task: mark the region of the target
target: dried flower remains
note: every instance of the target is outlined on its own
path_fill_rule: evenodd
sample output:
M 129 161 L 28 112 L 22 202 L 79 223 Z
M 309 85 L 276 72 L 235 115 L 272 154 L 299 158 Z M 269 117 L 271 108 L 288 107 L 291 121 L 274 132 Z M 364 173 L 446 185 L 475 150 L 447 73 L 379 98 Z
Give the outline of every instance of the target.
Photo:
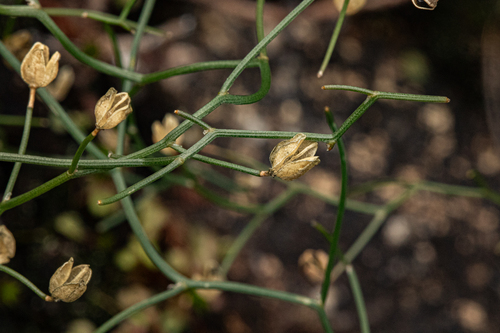
M 128 116 L 132 112 L 131 101 L 129 94 L 125 92 L 117 93 L 117 89 L 110 88 L 106 94 L 100 98 L 96 104 L 95 109 L 96 124 L 95 125 L 98 130 L 114 128 Z
M 60 300 L 64 302 L 71 302 L 75 301 L 83 295 L 87 288 L 87 285 L 90 280 L 92 275 L 92 271 L 88 265 L 80 265 L 73 268 L 74 259 L 71 258 L 59 268 L 56 271 L 51 278 L 49 284 L 49 291 L 56 302 Z
M 436 8 L 438 0 L 412 0 L 413 5 L 419 9 L 428 10 L 433 10 Z
M 59 52 L 55 52 L 49 60 L 49 47 L 39 42 L 36 42 L 24 58 L 21 64 L 21 75 L 24 81 L 28 84 L 30 88 L 34 88 L 45 87 L 54 80 L 58 73 L 60 56 Z
M 10 259 L 15 256 L 16 248 L 16 243 L 15 239 L 12 234 L 5 225 L 1 225 L 0 228 L 0 264 L 4 264 L 10 262 Z
M 273 177 L 277 177 L 284 180 L 290 181 L 298 178 L 315 166 L 320 163 L 319 156 L 314 156 L 318 147 L 318 143 L 316 142 L 306 140 L 306 135 L 302 133 L 298 133 L 293 138 L 281 142 L 275 146 L 270 155 L 270 162 L 272 167 L 269 169 L 268 174 Z
M 179 122 L 175 116 L 171 113 L 167 113 L 163 119 L 162 122 L 158 121 L 153 122 L 151 127 L 152 131 L 152 141 L 155 143 L 159 141 L 164 138 L 167 134 L 179 125 Z M 167 147 L 161 150 L 161 153 L 168 155 L 172 155 L 177 154 L 175 150 Z M 180 135 L 175 141 L 176 145 L 181 145 L 183 140 L 184 135 Z

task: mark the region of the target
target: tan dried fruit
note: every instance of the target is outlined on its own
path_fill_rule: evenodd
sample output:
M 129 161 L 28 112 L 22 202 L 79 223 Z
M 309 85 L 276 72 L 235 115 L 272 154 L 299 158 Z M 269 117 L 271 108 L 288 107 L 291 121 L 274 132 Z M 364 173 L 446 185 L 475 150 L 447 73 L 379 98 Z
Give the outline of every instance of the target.
M 116 127 L 121 122 L 132 112 L 131 101 L 129 94 L 125 92 L 117 93 L 116 89 L 110 88 L 107 93 L 98 100 L 95 107 L 96 129 L 100 130 L 105 129 L 110 129 Z
M 412 2 L 414 5 L 416 7 L 420 9 L 427 10 L 433 10 L 436 8 L 438 0 L 412 0 Z
M 318 146 L 318 142 L 308 141 L 306 139 L 306 135 L 302 133 L 298 133 L 291 139 L 280 142 L 272 151 L 270 155 L 270 162 L 272 166 L 268 172 L 270 176 L 280 178 L 284 180 L 290 181 L 298 178 L 315 166 L 320 163 L 319 157 L 313 155 L 316 153 Z
M 159 141 L 164 138 L 167 134 L 179 125 L 179 122 L 175 116 L 171 113 L 167 113 L 163 119 L 162 122 L 158 121 L 153 122 L 151 127 L 152 131 L 152 141 L 155 143 Z M 171 148 L 164 148 L 160 152 L 166 155 L 170 155 L 177 154 L 175 150 Z M 175 142 L 177 145 L 181 145 L 183 140 L 183 134 L 177 138 Z
M 15 256 L 16 248 L 16 243 L 15 239 L 12 234 L 5 225 L 1 225 L 0 228 L 0 264 L 4 264 L 10 262 L 10 259 Z
M 39 42 L 36 42 L 24 58 L 21 64 L 21 75 L 24 81 L 32 88 L 44 87 L 54 80 L 58 73 L 60 56 L 59 52 L 55 52 L 49 60 L 49 47 Z
M 71 258 L 59 268 L 56 271 L 51 278 L 49 284 L 49 291 L 56 302 L 60 300 L 64 302 L 72 302 L 80 298 L 87 289 L 87 285 L 90 280 L 92 275 L 92 271 L 88 265 L 80 265 L 73 268 L 74 259 Z

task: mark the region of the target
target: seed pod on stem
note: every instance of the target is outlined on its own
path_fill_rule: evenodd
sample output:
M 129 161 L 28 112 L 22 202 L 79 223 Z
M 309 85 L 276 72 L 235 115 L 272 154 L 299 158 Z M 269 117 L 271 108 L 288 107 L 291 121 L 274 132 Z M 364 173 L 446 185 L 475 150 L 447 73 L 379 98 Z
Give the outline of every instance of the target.
M 55 52 L 49 60 L 49 47 L 39 42 L 36 42 L 24 58 L 21 64 L 21 75 L 24 81 L 28 84 L 30 88 L 34 88 L 45 87 L 54 80 L 58 73 L 60 54 L 59 52 Z
M 315 166 L 320 163 L 319 156 L 314 156 L 318 147 L 317 142 L 309 141 L 306 140 L 306 135 L 302 133 L 298 133 L 291 139 L 280 142 L 272 151 L 270 155 L 270 159 L 271 167 L 267 173 L 269 175 L 273 177 L 277 177 L 284 180 L 290 181 L 298 178 Z
M 88 265 L 80 265 L 73 268 L 74 259 L 71 258 L 59 268 L 56 271 L 51 278 L 49 284 L 49 291 L 51 294 L 54 301 L 72 302 L 80 298 L 87 289 L 87 285 L 90 280 L 92 275 L 92 271 Z
M 121 122 L 132 112 L 131 101 L 129 94 L 125 92 L 117 93 L 116 89 L 110 88 L 106 94 L 99 99 L 95 106 L 96 130 L 109 129 L 116 127 Z

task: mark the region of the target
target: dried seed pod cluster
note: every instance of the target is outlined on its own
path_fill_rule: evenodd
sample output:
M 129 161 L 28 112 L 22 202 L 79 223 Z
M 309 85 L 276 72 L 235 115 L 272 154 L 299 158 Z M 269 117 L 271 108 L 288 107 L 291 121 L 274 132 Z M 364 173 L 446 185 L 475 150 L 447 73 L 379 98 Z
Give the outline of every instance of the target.
M 39 42 L 36 42 L 24 58 L 21 64 L 21 75 L 24 81 L 28 84 L 30 88 L 34 88 L 45 87 L 54 80 L 58 73 L 60 54 L 59 52 L 55 52 L 49 60 L 49 47 Z
M 269 169 L 268 174 L 273 177 L 277 177 L 284 180 L 290 181 L 298 178 L 315 166 L 320 163 L 319 156 L 314 156 L 318 147 L 318 143 L 316 142 L 306 140 L 306 135 L 302 133 L 298 133 L 293 138 L 281 142 L 275 146 L 270 155 L 270 162 L 272 167 Z
M 114 128 L 128 116 L 132 112 L 131 101 L 129 94 L 125 92 L 117 93 L 117 89 L 110 88 L 106 94 L 100 98 L 96 104 L 95 109 L 96 124 L 95 125 L 98 130 Z
M 0 264 L 4 264 L 9 262 L 15 256 L 16 248 L 16 243 L 15 239 L 12 234 L 5 225 L 1 225 L 0 228 Z
M 83 295 L 87 288 L 87 285 L 90 280 L 92 275 L 92 271 L 88 265 L 80 265 L 73 268 L 74 259 L 71 258 L 59 268 L 56 271 L 51 278 L 49 284 L 49 291 L 56 302 L 60 300 L 64 302 L 71 302 L 75 301 Z

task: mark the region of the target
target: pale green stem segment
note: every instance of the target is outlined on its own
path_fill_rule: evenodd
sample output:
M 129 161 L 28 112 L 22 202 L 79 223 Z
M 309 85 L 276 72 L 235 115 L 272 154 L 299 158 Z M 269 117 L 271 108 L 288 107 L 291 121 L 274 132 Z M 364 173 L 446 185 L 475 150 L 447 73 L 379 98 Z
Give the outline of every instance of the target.
M 360 283 L 356 273 L 351 263 L 346 266 L 346 272 L 351 289 L 353 293 L 354 299 L 356 305 L 357 311 L 359 318 L 361 333 L 370 333 L 370 329 L 367 312 L 363 295 Z
M 241 251 L 242 249 L 254 233 L 267 218 L 283 206 L 293 197 L 298 193 L 293 187 L 289 187 L 286 191 L 259 209 L 259 211 L 238 235 L 238 236 L 233 242 L 227 252 L 220 266 L 219 270 L 220 276 L 226 276 L 234 261 Z
M 68 174 L 71 175 L 76 171 L 78 164 L 79 161 L 88 144 L 93 140 L 99 131 L 100 130 L 96 129 L 92 132 L 83 140 L 74 156 L 70 167 L 68 170 Z
M 137 22 L 126 20 L 127 12 L 124 18 L 121 14 L 120 17 L 113 15 L 92 10 L 72 8 L 42 8 L 43 11 L 50 16 L 74 16 L 83 18 L 90 19 L 101 22 L 106 24 L 119 26 L 125 30 L 133 32 L 137 27 Z M 159 36 L 165 36 L 165 31 L 152 27 L 146 27 L 146 32 Z M 133 6 L 133 0 L 132 3 Z
M 336 220 L 333 233 L 331 239 L 328 264 L 325 270 L 325 274 L 321 290 L 321 301 L 324 306 L 328 294 L 331 278 L 330 280 L 332 270 L 337 256 L 337 249 L 340 236 L 345 208 L 348 176 L 347 171 L 347 164 L 345 147 L 342 139 L 337 140 L 341 167 L 341 188 Z M 335 133 L 337 129 L 335 124 L 333 115 L 329 108 L 325 108 L 325 113 L 327 122 L 332 132 Z
M 334 30 L 322 64 L 317 74 L 317 77 L 320 78 L 322 77 L 327 66 L 330 60 L 334 50 L 344 20 L 349 2 L 349 0 L 344 0 L 344 2 L 341 10 Z
M 16 271 L 6 266 L 0 264 L 0 271 L 2 271 L 10 275 L 19 281 L 24 284 L 43 300 L 47 300 L 48 295 L 43 292 L 37 287 L 28 279 Z
M 36 89 L 31 87 L 30 92 L 30 96 L 27 109 L 26 110 L 26 114 L 23 132 L 21 142 L 19 146 L 18 153 L 20 155 L 24 155 L 26 151 L 30 133 L 35 97 Z M 14 165 L 6 187 L 2 201 L 5 201 L 10 199 L 12 195 L 12 192 L 16 182 L 21 166 L 21 162 L 16 162 Z
M 183 118 L 191 121 L 205 130 L 212 130 L 213 128 L 209 125 L 201 120 L 187 113 L 180 110 L 175 110 L 174 113 L 179 116 Z

